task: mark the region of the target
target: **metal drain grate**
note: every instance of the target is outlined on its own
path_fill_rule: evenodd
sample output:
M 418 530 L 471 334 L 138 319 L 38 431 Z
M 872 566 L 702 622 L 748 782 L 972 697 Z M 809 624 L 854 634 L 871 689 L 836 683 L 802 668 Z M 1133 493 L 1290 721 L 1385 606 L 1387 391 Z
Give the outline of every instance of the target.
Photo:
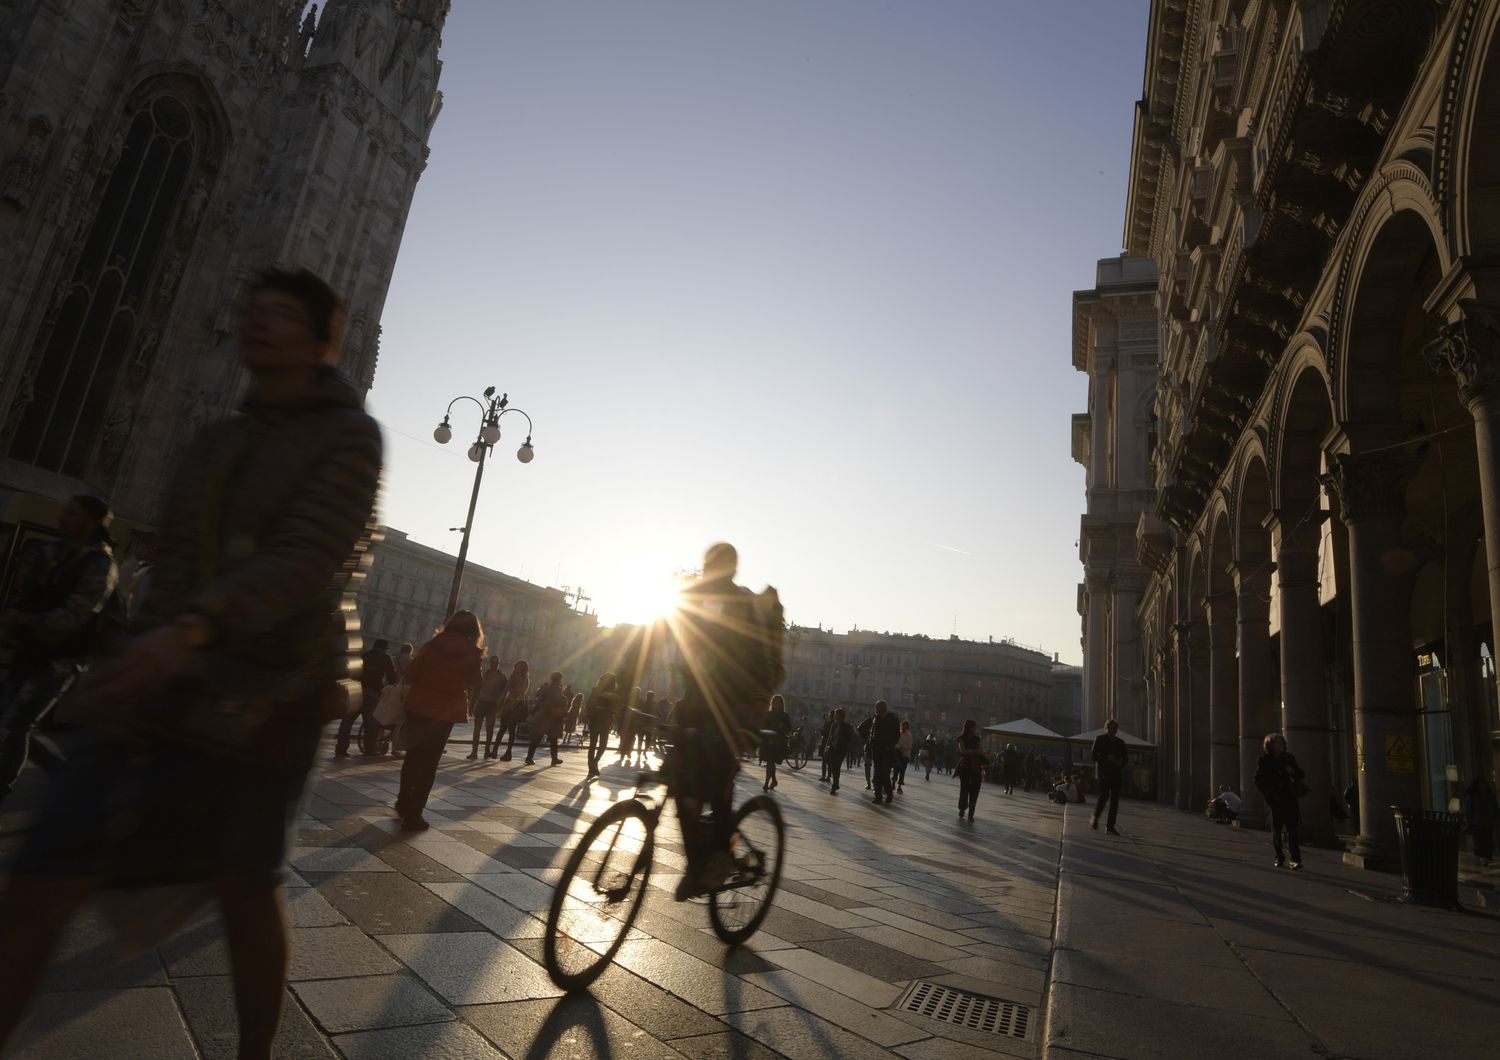
M 1029 1040 L 1032 1010 L 1027 1006 L 928 982 L 918 982 L 910 988 L 899 1006 L 900 1010 L 918 1014 L 943 1022 L 982 1032 L 992 1033 L 1020 1040 Z

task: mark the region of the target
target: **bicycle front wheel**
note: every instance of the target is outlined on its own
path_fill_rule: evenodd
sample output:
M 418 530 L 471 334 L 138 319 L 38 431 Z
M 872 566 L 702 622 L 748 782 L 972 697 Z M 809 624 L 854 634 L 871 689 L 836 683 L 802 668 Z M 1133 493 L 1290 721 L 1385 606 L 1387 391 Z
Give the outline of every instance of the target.
M 544 935 L 544 963 L 554 983 L 568 991 L 584 990 L 606 969 L 625 940 L 645 896 L 652 865 L 656 815 L 635 798 L 608 808 L 590 827 L 571 854 L 553 896 Z
M 808 759 L 808 754 L 805 745 L 800 742 L 791 749 L 786 759 L 787 764 L 794 770 L 801 770 L 806 766 Z
M 769 912 L 781 876 L 785 843 L 785 827 L 779 807 L 770 795 L 761 794 L 747 801 L 734 815 L 730 851 L 736 863 L 736 870 L 724 886 L 708 894 L 711 926 L 720 939 L 732 946 L 742 944 L 757 930 Z

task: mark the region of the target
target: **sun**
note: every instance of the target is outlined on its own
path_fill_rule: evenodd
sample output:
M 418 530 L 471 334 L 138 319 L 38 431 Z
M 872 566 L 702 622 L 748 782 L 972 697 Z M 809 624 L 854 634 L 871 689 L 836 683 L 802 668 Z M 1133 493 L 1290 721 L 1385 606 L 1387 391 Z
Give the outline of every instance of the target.
M 599 594 L 599 605 L 602 616 L 609 621 L 645 625 L 667 615 L 677 607 L 681 581 L 673 569 L 644 559 L 632 559 L 616 568 Z

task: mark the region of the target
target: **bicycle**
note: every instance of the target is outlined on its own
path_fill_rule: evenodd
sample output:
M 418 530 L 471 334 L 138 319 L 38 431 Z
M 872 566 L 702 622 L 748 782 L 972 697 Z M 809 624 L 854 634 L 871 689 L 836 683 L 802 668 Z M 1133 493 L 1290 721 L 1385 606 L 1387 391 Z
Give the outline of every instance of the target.
M 552 896 L 543 941 L 544 963 L 554 984 L 570 992 L 585 989 L 608 967 L 626 939 L 644 901 L 653 866 L 655 833 L 671 790 L 666 774 L 648 771 L 637 779 L 637 794 L 612 806 L 599 816 L 572 851 Z M 715 934 L 730 947 L 740 945 L 752 936 L 768 915 L 781 876 L 785 844 L 785 824 L 774 798 L 760 793 L 740 805 L 733 813 L 730 852 L 736 867 L 728 880 L 706 894 L 710 923 Z
M 809 757 L 803 728 L 799 726 L 791 732 L 788 738 L 788 746 L 785 758 L 785 763 L 794 770 L 802 770 L 806 765 Z
M 365 756 L 384 756 L 390 751 L 397 726 L 385 726 L 366 716 L 362 716 L 355 734 L 355 744 Z

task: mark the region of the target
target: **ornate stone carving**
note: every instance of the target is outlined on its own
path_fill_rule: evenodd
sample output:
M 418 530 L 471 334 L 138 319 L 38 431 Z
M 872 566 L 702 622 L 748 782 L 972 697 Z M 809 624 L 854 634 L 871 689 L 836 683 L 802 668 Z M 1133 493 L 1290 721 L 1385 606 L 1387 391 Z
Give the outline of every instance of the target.
M 25 139 L 0 170 L 0 202 L 7 202 L 21 210 L 27 210 L 38 185 L 46 145 L 53 132 L 53 127 L 47 117 L 38 115 L 28 122 Z
M 1441 326 L 1437 337 L 1428 343 L 1424 350 L 1430 366 L 1438 373 L 1451 373 L 1456 380 L 1461 400 L 1472 410 L 1476 403 L 1500 394 L 1500 315 L 1500 307 L 1487 306 L 1472 300 L 1464 300 L 1459 304 L 1464 314 L 1461 320 Z
M 1341 518 L 1348 525 L 1373 516 L 1400 515 L 1404 510 L 1405 487 L 1420 463 L 1420 454 L 1410 446 L 1360 454 L 1335 454 L 1331 459 L 1330 471 L 1320 477 L 1321 483 L 1338 502 Z

